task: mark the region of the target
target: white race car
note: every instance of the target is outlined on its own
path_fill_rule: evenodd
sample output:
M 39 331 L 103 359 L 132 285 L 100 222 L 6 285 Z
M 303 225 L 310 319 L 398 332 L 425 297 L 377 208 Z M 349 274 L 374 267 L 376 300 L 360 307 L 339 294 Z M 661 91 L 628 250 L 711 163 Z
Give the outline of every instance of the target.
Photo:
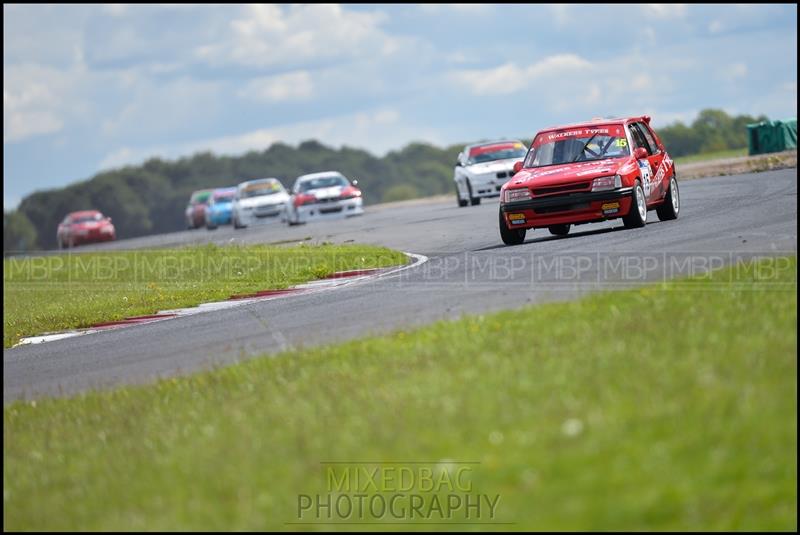
M 252 225 L 266 223 L 278 220 L 282 222 L 286 220 L 287 207 L 290 199 L 289 194 L 279 180 L 272 178 L 267 178 L 243 182 L 238 184 L 232 207 L 232 215 L 233 225 L 235 229 L 243 228 Z
M 514 175 L 513 168 L 515 162 L 523 160 L 527 152 L 527 147 L 521 142 L 517 140 L 500 141 L 468 145 L 459 155 L 454 171 L 454 176 L 458 206 L 479 205 L 482 198 L 499 196 L 501 187 Z
M 357 181 L 351 182 L 339 172 L 330 171 L 300 176 L 296 179 L 292 188 L 291 200 L 288 206 L 288 221 L 289 225 L 305 223 L 309 221 L 323 219 L 334 219 L 363 214 L 363 203 L 361 190 L 356 187 Z

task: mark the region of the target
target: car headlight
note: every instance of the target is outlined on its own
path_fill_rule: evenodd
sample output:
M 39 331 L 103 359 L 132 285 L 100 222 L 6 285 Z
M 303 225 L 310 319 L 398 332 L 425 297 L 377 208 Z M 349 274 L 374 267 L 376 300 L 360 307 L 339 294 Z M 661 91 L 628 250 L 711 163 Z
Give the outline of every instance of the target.
M 518 189 L 507 189 L 505 192 L 505 202 L 515 202 L 520 201 L 527 200 L 531 199 L 531 194 L 529 189 L 525 188 L 520 188 Z
M 616 175 L 612 176 L 600 177 L 593 180 L 592 187 L 592 191 L 604 191 L 616 189 L 621 187 L 621 179 L 620 175 Z

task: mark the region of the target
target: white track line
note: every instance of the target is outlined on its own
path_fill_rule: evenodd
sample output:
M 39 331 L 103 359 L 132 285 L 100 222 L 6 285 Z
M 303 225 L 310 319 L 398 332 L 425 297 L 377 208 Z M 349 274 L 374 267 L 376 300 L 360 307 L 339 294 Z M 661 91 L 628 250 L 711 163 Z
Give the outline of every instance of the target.
M 166 316 L 162 318 L 155 317 L 150 320 L 101 328 L 89 328 L 22 338 L 14 347 L 30 344 L 37 344 L 115 329 L 131 327 L 139 325 L 207 312 L 221 310 L 241 306 L 255 302 L 313 293 L 386 277 L 418 266 L 429 260 L 425 255 L 403 252 L 415 261 L 411 264 L 395 268 L 381 273 L 330 279 L 320 279 L 292 287 L 290 288 L 298 291 L 281 294 L 221 301 L 217 302 L 203 303 L 193 307 L 159 311 L 154 316 Z

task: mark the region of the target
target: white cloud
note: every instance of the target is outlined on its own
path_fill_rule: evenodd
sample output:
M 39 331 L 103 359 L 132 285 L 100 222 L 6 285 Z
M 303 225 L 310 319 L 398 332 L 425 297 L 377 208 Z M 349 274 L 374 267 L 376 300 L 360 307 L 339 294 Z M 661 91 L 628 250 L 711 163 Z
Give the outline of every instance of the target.
M 112 142 L 124 137 L 156 136 L 162 137 L 178 135 L 215 117 L 226 104 L 226 85 L 216 80 L 203 80 L 186 76 L 163 79 L 153 76 L 151 67 L 145 66 L 106 73 L 99 73 L 91 78 L 95 85 L 101 84 L 115 93 L 126 96 L 112 105 L 106 106 L 106 113 L 97 122 L 105 139 Z
M 714 34 L 721 33 L 724 29 L 724 25 L 722 21 L 716 19 L 709 22 L 708 29 L 709 33 Z
M 687 4 L 646 4 L 642 6 L 646 16 L 667 20 L 681 18 L 685 17 L 687 13 Z
M 454 3 L 452 4 L 422 4 L 418 6 L 424 13 L 438 14 L 444 11 L 452 11 L 458 13 L 470 15 L 482 15 L 490 12 L 493 8 L 493 6 L 489 4 L 467 3 Z
M 391 108 L 380 108 L 375 110 L 294 123 L 270 128 L 260 129 L 240 134 L 165 146 L 136 148 L 124 147 L 113 151 L 100 162 L 99 167 L 106 168 L 139 163 L 150 157 L 174 158 L 208 150 L 216 154 L 241 154 L 251 150 L 263 151 L 276 142 L 295 144 L 306 140 L 315 139 L 328 146 L 339 147 L 344 145 L 368 149 L 377 154 L 384 154 L 388 151 L 402 146 L 410 140 L 417 139 L 432 143 L 443 143 L 440 133 L 428 127 L 403 123 L 401 114 Z
M 73 73 L 39 65 L 28 64 L 4 67 L 4 143 L 21 141 L 39 135 L 59 132 L 64 126 L 64 108 L 68 106 L 67 95 L 75 82 Z
M 453 71 L 450 75 L 451 79 L 457 84 L 466 86 L 474 95 L 502 95 L 515 93 L 531 86 L 536 80 L 549 76 L 557 76 L 561 74 L 591 69 L 592 64 L 586 60 L 574 54 L 559 54 L 544 59 L 526 67 L 521 67 L 514 63 L 507 63 L 494 68 Z
M 342 57 L 369 57 L 394 53 L 400 48 L 400 41 L 380 30 L 380 24 L 387 19 L 382 12 L 358 12 L 344 9 L 338 5 L 327 4 L 295 5 L 287 7 L 270 4 L 259 4 L 244 7 L 242 15 L 229 23 L 229 32 L 219 41 L 197 47 L 195 51 L 197 57 L 214 65 L 230 63 L 258 67 L 286 64 L 296 65 L 304 62 Z
M 734 80 L 746 77 L 748 73 L 748 69 L 746 64 L 742 62 L 737 62 L 728 66 L 726 70 L 723 75 L 730 80 Z
M 648 90 L 652 87 L 653 83 L 651 77 L 647 74 L 639 74 L 634 77 L 631 82 L 631 86 L 634 90 L 639 91 L 644 91 Z
M 297 71 L 284 74 L 254 79 L 238 92 L 239 97 L 260 101 L 275 102 L 298 100 L 307 100 L 313 96 L 313 86 L 311 74 L 306 71 Z
M 110 15 L 117 17 L 125 15 L 128 11 L 128 5 L 124 4 L 106 4 L 103 6 L 103 10 Z
M 563 28 L 569 24 L 573 19 L 571 15 L 571 10 L 569 5 L 565 4 L 552 4 L 548 6 L 557 27 Z

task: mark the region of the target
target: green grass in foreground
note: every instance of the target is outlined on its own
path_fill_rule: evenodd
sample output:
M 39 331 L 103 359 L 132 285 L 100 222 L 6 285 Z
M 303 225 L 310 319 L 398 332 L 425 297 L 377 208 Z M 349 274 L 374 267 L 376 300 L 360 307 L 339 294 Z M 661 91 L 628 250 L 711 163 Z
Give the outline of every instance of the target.
M 389 249 L 360 245 L 302 245 L 294 247 L 259 246 L 238 246 L 220 247 L 213 245 L 187 248 L 75 254 L 40 257 L 4 259 L 4 347 L 10 347 L 22 337 L 86 326 L 96 323 L 229 298 L 232 294 L 284 288 L 330 274 L 336 271 L 403 264 L 408 261 L 404 254 Z
M 730 149 L 691 155 L 675 158 L 676 165 L 681 165 L 691 163 L 738 157 L 744 156 L 748 156 L 748 149 L 746 148 L 734 149 Z
M 296 528 L 298 494 L 326 493 L 322 461 L 342 460 L 423 461 L 477 461 L 471 476 L 475 492 L 501 495 L 495 520 L 516 523 L 502 528 L 543 530 L 730 529 L 796 530 L 797 468 L 796 258 L 782 259 L 783 270 L 717 271 L 709 278 L 596 295 L 576 302 L 558 303 L 434 324 L 420 330 L 254 360 L 208 373 L 74 398 L 12 404 L 4 408 L 4 529 L 157 529 L 224 530 Z

